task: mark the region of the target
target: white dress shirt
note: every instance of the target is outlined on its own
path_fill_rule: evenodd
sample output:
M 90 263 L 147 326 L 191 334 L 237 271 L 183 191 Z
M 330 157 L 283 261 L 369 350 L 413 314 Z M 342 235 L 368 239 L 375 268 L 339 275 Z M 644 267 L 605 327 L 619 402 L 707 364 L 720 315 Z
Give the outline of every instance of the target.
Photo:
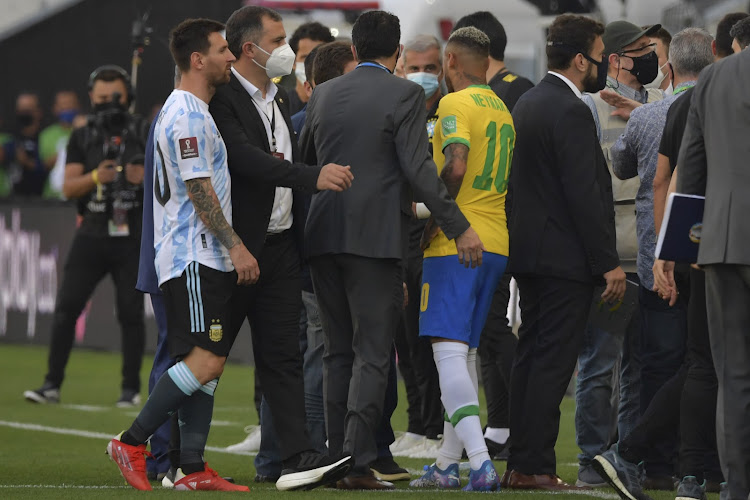
M 283 116 L 274 99 L 277 92 L 277 88 L 274 82 L 270 82 L 264 99 L 261 91 L 239 73 L 236 69 L 232 67 L 232 71 L 238 80 L 251 97 L 265 127 L 269 146 L 273 153 L 273 137 L 276 141 L 276 152 L 282 153 L 287 161 L 292 161 L 292 146 L 290 133 Z M 293 197 L 291 188 L 276 187 L 273 207 L 267 231 L 269 233 L 279 233 L 291 228 L 293 220 L 292 209 Z M 271 121 L 275 121 L 273 134 L 271 128 Z
M 573 82 L 563 75 L 559 73 L 552 71 L 548 71 L 548 73 L 553 75 L 559 78 L 565 82 L 571 89 L 576 95 L 579 99 L 582 98 L 582 94 L 580 90 L 577 88 Z

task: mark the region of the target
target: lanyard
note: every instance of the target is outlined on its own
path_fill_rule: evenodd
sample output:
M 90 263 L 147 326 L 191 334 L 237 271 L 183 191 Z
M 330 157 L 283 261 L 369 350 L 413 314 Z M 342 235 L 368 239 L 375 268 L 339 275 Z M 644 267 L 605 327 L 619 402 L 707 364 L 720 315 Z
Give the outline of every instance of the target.
M 277 152 L 277 144 L 275 136 L 275 101 L 271 102 L 272 111 L 272 115 L 270 119 L 266 113 L 260 105 L 258 107 L 265 118 L 269 121 L 271 132 L 272 143 L 271 145 L 272 149 L 272 153 Z
M 381 69 L 389 73 L 391 73 L 391 71 L 386 67 L 381 64 L 372 62 L 361 62 L 363 63 L 359 63 L 355 69 L 366 66 L 371 67 L 373 67 Z
M 672 95 L 677 95 L 688 90 L 689 89 L 695 86 L 695 83 L 688 83 L 679 86 L 675 89 L 674 90 Z

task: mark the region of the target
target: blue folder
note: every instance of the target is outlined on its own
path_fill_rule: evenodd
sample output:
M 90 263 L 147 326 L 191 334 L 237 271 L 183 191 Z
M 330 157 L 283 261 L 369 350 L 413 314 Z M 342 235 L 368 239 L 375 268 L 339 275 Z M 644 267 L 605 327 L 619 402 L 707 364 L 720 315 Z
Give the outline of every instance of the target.
M 671 193 L 668 199 L 662 224 L 657 242 L 655 254 L 658 259 L 677 262 L 692 263 L 697 262 L 697 258 L 701 234 L 705 197 L 701 196 L 676 193 Z

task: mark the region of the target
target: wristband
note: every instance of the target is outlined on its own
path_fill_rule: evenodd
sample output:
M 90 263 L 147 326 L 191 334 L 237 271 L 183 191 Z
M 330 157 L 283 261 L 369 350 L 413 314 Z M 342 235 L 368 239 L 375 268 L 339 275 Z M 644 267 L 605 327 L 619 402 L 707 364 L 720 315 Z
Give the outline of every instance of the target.
M 98 185 L 100 184 L 98 176 L 98 169 L 96 169 L 91 172 L 91 177 L 95 184 Z

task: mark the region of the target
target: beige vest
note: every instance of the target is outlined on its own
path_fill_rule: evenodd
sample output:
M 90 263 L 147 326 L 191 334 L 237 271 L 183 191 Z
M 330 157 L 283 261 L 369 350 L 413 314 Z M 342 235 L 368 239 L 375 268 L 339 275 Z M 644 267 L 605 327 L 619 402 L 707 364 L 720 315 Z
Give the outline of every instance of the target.
M 626 180 L 620 180 L 614 174 L 612 166 L 612 158 L 610 150 L 620 136 L 624 133 L 627 123 L 624 119 L 610 114 L 616 109 L 604 102 L 599 93 L 590 95 L 596 105 L 601 131 L 601 146 L 611 175 L 614 201 L 617 249 L 621 265 L 625 272 L 638 272 L 636 263 L 638 251 L 638 245 L 636 229 L 636 217 L 635 200 L 640 184 L 640 179 L 637 177 Z M 663 99 L 663 91 L 648 89 L 648 102 L 653 102 Z

